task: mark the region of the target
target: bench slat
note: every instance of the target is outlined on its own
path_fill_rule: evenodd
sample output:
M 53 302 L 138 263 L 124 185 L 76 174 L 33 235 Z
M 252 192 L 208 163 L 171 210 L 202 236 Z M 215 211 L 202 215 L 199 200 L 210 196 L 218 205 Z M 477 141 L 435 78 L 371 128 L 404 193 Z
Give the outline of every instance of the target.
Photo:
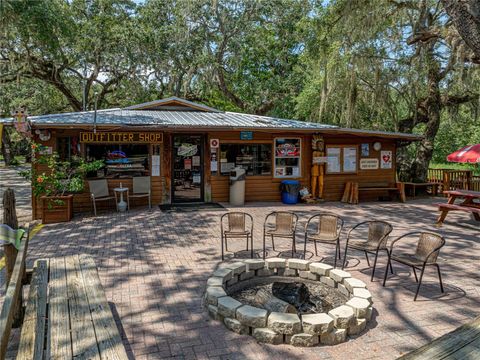
M 91 312 L 100 353 L 102 359 L 128 359 L 126 352 L 123 345 L 122 340 L 115 322 L 101 283 L 99 278 L 97 269 L 94 260 L 90 257 L 82 254 L 79 258 L 83 276 L 85 283 L 85 287 Z
M 75 359 L 100 359 L 96 341 L 91 341 L 96 339 L 93 326 L 92 318 L 90 313 L 82 275 L 81 272 L 78 256 L 66 257 L 67 288 L 69 303 L 69 308 L 71 323 L 72 347 L 72 354 Z
M 36 261 L 34 267 L 34 271 L 30 287 L 24 319 L 22 327 L 17 356 L 17 359 L 23 359 L 27 360 L 36 359 L 42 359 L 43 355 L 45 338 L 45 327 L 46 315 L 47 295 L 48 273 L 48 260 L 42 259 Z
M 65 259 L 62 257 L 50 259 L 49 301 L 48 334 L 47 352 L 46 359 L 72 359 L 72 346 L 70 334 L 70 323 L 68 307 L 67 281 L 66 276 Z
M 439 203 L 434 205 L 439 207 L 439 210 L 458 211 L 463 211 L 467 212 L 478 213 L 480 214 L 480 208 L 476 207 L 477 206 L 472 207 L 463 205 L 450 204 L 442 203 Z

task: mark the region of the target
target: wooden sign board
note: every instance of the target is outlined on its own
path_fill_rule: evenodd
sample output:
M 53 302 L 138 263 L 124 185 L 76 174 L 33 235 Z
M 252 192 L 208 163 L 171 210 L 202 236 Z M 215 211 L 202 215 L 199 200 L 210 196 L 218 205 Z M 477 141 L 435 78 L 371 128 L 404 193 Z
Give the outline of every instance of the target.
M 92 143 L 115 144 L 121 143 L 130 144 L 157 144 L 163 142 L 163 132 L 96 132 L 98 133 L 90 132 L 80 132 L 80 143 Z
M 379 160 L 375 158 L 366 158 L 360 160 L 360 169 L 363 170 L 375 170 L 379 168 Z

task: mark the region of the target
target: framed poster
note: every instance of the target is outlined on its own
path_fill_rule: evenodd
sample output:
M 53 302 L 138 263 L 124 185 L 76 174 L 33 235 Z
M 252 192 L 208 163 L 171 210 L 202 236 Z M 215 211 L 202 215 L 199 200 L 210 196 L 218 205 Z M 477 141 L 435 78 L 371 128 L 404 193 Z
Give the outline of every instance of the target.
M 369 145 L 368 143 L 365 143 L 361 144 L 361 156 L 364 157 L 368 157 L 369 155 Z
M 340 159 L 341 161 L 341 148 L 337 147 L 327 147 L 327 167 L 326 172 L 329 173 L 340 173 L 341 171 L 341 167 L 340 169 L 341 164 Z
M 357 170 L 357 148 L 355 147 L 346 147 L 344 148 L 343 149 L 343 172 L 356 172 Z
M 381 151 L 380 161 L 381 165 L 381 169 L 391 169 L 392 167 L 392 151 Z

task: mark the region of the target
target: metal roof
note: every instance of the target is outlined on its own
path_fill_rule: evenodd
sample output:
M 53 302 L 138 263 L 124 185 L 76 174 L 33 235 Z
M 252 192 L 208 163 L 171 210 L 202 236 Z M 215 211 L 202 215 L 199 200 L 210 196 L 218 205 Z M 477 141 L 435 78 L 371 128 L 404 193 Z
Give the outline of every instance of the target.
M 179 105 L 187 109 L 190 108 L 191 111 L 197 111 L 218 112 L 222 112 L 222 111 L 207 106 L 203 104 L 197 103 L 184 99 L 173 96 L 168 98 L 147 102 L 130 106 L 125 108 L 127 110 L 134 110 L 145 109 L 143 110 L 152 109 L 159 110 L 162 108 L 167 108 L 168 105 L 174 103 Z

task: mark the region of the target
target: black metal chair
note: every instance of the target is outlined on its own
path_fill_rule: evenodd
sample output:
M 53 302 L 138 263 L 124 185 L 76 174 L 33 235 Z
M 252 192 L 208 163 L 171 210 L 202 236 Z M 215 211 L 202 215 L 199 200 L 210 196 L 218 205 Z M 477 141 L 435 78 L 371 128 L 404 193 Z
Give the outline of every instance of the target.
M 272 247 L 275 252 L 275 248 L 274 239 L 275 237 L 292 239 L 292 257 L 294 256 L 294 252 L 296 252 L 295 237 L 295 232 L 298 220 L 298 216 L 294 213 L 289 211 L 275 211 L 270 213 L 266 216 L 264 224 L 263 239 L 263 259 L 265 259 L 266 247 L 266 236 L 271 236 Z M 272 223 L 268 223 L 270 218 L 274 219 Z
M 246 238 L 246 250 L 249 251 L 249 239 L 251 242 L 251 258 L 253 258 L 253 219 L 251 215 L 246 213 L 240 212 L 230 212 L 221 216 L 221 240 L 222 262 L 224 259 L 224 241 L 225 243 L 225 251 L 228 251 L 228 245 L 227 238 Z M 228 229 L 224 231 L 224 218 L 227 217 L 227 223 Z M 250 228 L 247 227 L 247 223 L 246 218 L 249 218 L 250 224 Z
M 371 221 L 362 222 L 354 226 L 348 233 L 345 247 L 344 258 L 342 269 L 344 269 L 347 257 L 348 248 L 365 252 L 368 266 L 370 267 L 370 261 L 369 263 L 368 253 L 375 254 L 374 262 L 371 277 L 371 281 L 373 281 L 377 262 L 378 254 L 380 250 L 386 251 L 389 255 L 389 251 L 387 247 L 387 243 L 389 236 L 393 229 L 392 225 L 386 222 L 378 220 Z M 366 240 L 352 240 L 351 238 L 354 231 L 358 232 L 360 227 L 361 228 L 365 226 L 368 226 L 368 235 Z M 393 272 L 392 267 L 391 270 Z
M 336 215 L 331 213 L 318 213 L 309 218 L 305 226 L 304 256 L 305 260 L 306 253 L 307 241 L 313 241 L 315 248 L 315 255 L 318 256 L 317 247 L 317 241 L 321 243 L 335 243 L 336 248 L 334 260 L 334 266 L 336 269 L 337 257 L 338 253 L 338 259 L 341 259 L 340 246 L 340 235 L 344 223 L 343 219 Z M 311 224 L 316 223 L 315 231 L 309 231 L 309 227 L 312 228 Z
M 445 239 L 439 234 L 431 232 L 420 232 L 411 232 L 400 236 L 391 243 L 390 248 L 388 262 L 387 266 L 391 265 L 391 261 L 394 260 L 405 265 L 412 267 L 415 279 L 418 284 L 414 300 L 416 301 L 420 288 L 426 266 L 435 266 L 437 269 L 441 291 L 443 293 L 444 291 L 440 268 L 437 261 L 440 249 L 445 245 Z M 416 250 L 414 254 L 403 253 L 398 255 L 393 253 L 393 246 L 400 240 L 413 235 L 419 235 Z M 387 272 L 385 272 L 383 286 L 385 286 L 387 278 Z M 417 277 L 416 270 L 417 269 L 421 270 L 420 278 Z

